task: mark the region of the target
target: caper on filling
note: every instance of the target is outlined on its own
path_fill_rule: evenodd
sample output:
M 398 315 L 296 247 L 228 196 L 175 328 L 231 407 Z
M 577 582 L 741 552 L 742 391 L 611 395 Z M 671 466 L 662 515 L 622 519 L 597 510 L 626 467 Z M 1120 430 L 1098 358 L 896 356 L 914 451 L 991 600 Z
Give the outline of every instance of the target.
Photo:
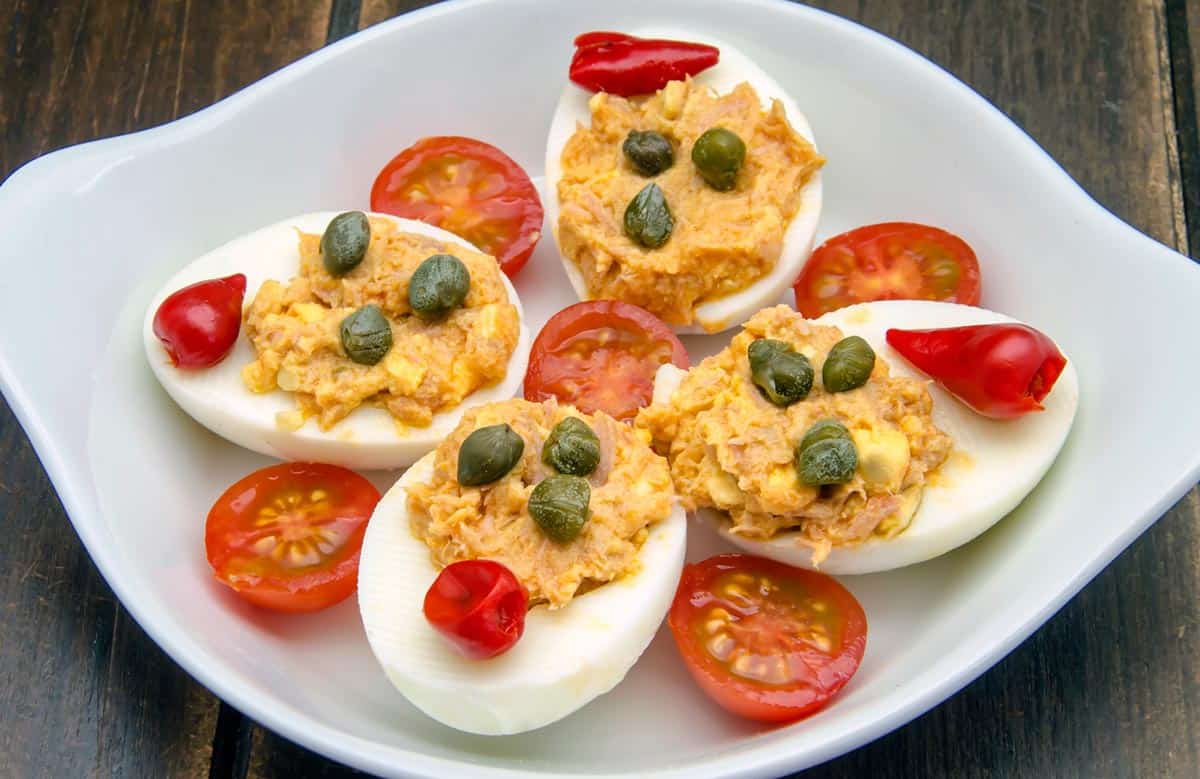
M 624 214 L 624 231 L 629 238 L 643 247 L 652 249 L 660 247 L 666 243 L 674 228 L 674 219 L 661 188 L 656 183 L 650 183 L 639 192 L 630 202 Z
M 839 420 L 827 418 L 816 421 L 806 432 L 799 445 L 800 451 L 822 440 L 835 438 L 850 439 L 850 434 L 846 427 Z
M 370 223 L 365 213 L 359 211 L 352 211 L 339 214 L 331 221 L 322 235 L 319 246 L 324 266 L 332 276 L 341 276 L 350 272 L 360 264 L 364 258 L 371 239 Z
M 459 450 L 457 466 L 457 481 L 464 486 L 482 486 L 498 481 L 509 473 L 521 459 L 525 445 L 524 440 L 507 424 L 498 424 L 479 428 L 472 432 L 463 442 Z
M 561 473 L 576 476 L 587 476 L 594 471 L 600 460 L 600 446 L 598 437 L 587 423 L 576 417 L 567 417 L 554 427 L 543 448 L 542 457 L 544 464 L 555 469 Z
M 799 353 L 789 344 L 780 340 L 761 338 L 752 342 L 746 351 L 750 366 L 752 381 L 771 402 L 779 406 L 787 406 L 806 398 L 811 390 L 815 373 L 807 357 Z
M 323 232 L 298 232 L 299 272 L 289 280 L 266 279 L 259 287 L 244 313 L 243 332 L 255 351 L 254 360 L 241 368 L 243 384 L 255 394 L 281 390 L 294 395 L 295 408 L 275 415 L 280 430 L 295 431 L 312 419 L 326 431 L 363 405 L 381 407 L 404 428 L 428 428 L 438 413 L 452 409 L 477 390 L 503 380 L 520 334 L 520 314 L 508 295 L 501 271 L 494 258 L 456 243 L 402 230 L 399 223 L 348 211 L 333 218 Z
M 709 129 L 698 138 L 692 147 L 691 158 L 698 173 L 716 191 L 729 191 L 735 186 L 737 176 L 744 163 L 746 151 L 745 143 L 732 131 L 718 127 Z M 675 226 L 675 221 L 662 189 L 654 182 L 642 189 L 629 203 L 624 214 L 623 225 L 626 236 L 643 247 L 650 249 L 659 248 L 668 240 Z M 674 152 L 669 141 L 658 132 L 633 130 L 622 144 L 623 152 L 633 168 L 643 176 L 654 176 L 670 168 L 674 160 Z
M 527 507 L 530 515 L 544 534 L 553 541 L 560 543 L 569 543 L 578 537 L 589 517 L 590 486 L 586 479 L 574 475 L 556 474 L 547 477 L 534 488 L 530 495 Z
M 714 127 L 704 132 L 693 144 L 691 158 L 697 171 L 710 187 L 719 191 L 728 191 L 734 188 L 738 174 L 744 163 L 746 152 L 746 146 L 739 136 L 726 128 Z
M 437 318 L 462 305 L 469 291 L 470 277 L 465 265 L 457 258 L 443 253 L 430 257 L 420 264 L 411 278 L 409 289 L 409 300 L 414 313 L 423 318 Z M 340 327 L 341 344 L 346 355 L 353 362 L 364 365 L 376 365 L 387 355 L 393 344 L 391 325 L 377 304 L 368 304 L 346 317 Z
M 642 176 L 655 176 L 670 168 L 674 162 L 674 151 L 670 141 L 658 132 L 631 130 L 622 145 L 622 150 L 631 167 Z
M 876 354 L 866 340 L 859 336 L 849 336 L 836 343 L 829 351 L 822 369 L 822 379 L 825 389 L 832 393 L 843 392 L 856 389 L 866 384 L 874 368 Z
M 464 263 L 458 258 L 448 254 L 436 254 L 423 261 L 414 272 L 410 280 L 408 295 L 409 303 L 414 313 L 424 319 L 434 319 L 439 318 L 462 306 L 470 290 L 470 274 Z
M 385 357 L 393 345 L 393 337 L 390 323 L 377 305 L 368 304 L 346 317 L 342 322 L 340 328 L 340 337 L 343 349 L 349 359 L 356 363 L 366 365 L 375 365 Z
M 408 483 L 406 501 L 412 534 L 428 547 L 436 568 L 471 559 L 491 559 L 509 568 L 527 590 L 531 604 L 560 608 L 578 595 L 637 570 L 640 552 L 655 524 L 669 517 L 674 497 L 668 463 L 654 452 L 629 426 L 605 415 L 585 416 L 553 404 L 513 399 L 471 408 L 435 451 L 429 477 Z M 603 456 L 587 477 L 560 471 L 553 463 L 575 462 L 577 452 L 566 460 L 546 453 L 555 440 L 591 439 L 593 434 L 602 444 Z M 584 445 L 583 461 L 591 460 L 590 445 Z
M 571 472 L 592 473 L 599 460 L 599 440 L 589 426 L 580 419 L 569 417 L 555 426 L 543 447 L 543 461 L 563 472 L 550 475 L 536 485 L 529 496 L 527 509 L 532 519 L 546 536 L 557 543 L 568 543 L 578 537 L 589 517 L 590 486 L 586 479 Z M 507 424 L 497 424 L 478 428 L 468 435 L 459 448 L 457 466 L 457 481 L 463 486 L 473 487 L 493 484 L 508 475 L 520 462 L 525 446 L 524 439 Z
M 820 420 L 811 427 L 796 448 L 795 466 L 800 482 L 812 486 L 824 486 L 847 483 L 851 480 L 858 465 L 857 449 L 846 428 L 835 420 Z

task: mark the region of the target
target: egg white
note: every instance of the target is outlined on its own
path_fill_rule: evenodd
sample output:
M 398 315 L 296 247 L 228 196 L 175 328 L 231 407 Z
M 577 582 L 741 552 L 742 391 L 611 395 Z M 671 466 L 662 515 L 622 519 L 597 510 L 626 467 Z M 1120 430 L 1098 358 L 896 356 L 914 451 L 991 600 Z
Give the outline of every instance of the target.
M 528 612 L 523 635 L 508 652 L 484 661 L 462 658 L 423 616 L 423 598 L 438 573 L 430 559 L 430 549 L 410 532 L 406 486 L 431 479 L 434 453 L 415 463 L 381 500 L 368 524 L 359 565 L 358 602 L 369 645 L 394 686 L 416 707 L 448 727 L 483 735 L 506 735 L 536 729 L 559 720 L 617 685 L 651 642 L 671 603 L 680 577 L 686 546 L 686 514 L 676 502 L 668 518 L 652 527 L 639 555 L 639 571 L 578 596 L 562 608 L 551 612 L 541 605 Z
M 201 424 L 230 441 L 258 453 L 287 460 L 317 461 L 359 469 L 392 469 L 407 466 L 432 449 L 456 426 L 464 411 L 473 406 L 513 397 L 522 386 L 531 341 L 519 298 L 507 277 L 501 274 L 510 300 L 516 307 L 521 321 L 518 340 L 501 383 L 473 392 L 456 408 L 436 414 L 429 428 L 410 428 L 402 434 L 389 413 L 381 407 L 361 406 L 328 431 L 321 431 L 313 418 L 293 432 L 276 425 L 276 414 L 297 408 L 293 394 L 280 390 L 259 394 L 246 389 L 240 371 L 255 358 L 253 347 L 242 333 L 230 355 L 212 368 L 190 371 L 174 368 L 153 331 L 153 318 L 161 302 L 173 292 L 195 282 L 241 273 L 247 276 L 246 306 L 252 301 L 263 282 L 273 279 L 285 282 L 299 274 L 298 230 L 320 235 L 337 212 L 318 212 L 287 219 L 233 240 L 191 262 L 156 293 L 147 308 L 143 327 L 144 349 L 155 376 L 176 403 Z M 392 219 L 405 232 L 416 233 L 474 250 L 470 243 L 448 232 L 421 222 L 373 213 L 372 217 Z
M 1016 508 L 1048 471 L 1068 436 L 1078 405 L 1078 376 L 1071 360 L 1042 404 L 1046 409 L 1014 420 L 995 420 L 981 416 L 931 381 L 927 385 L 933 400 L 933 422 L 954 440 L 954 451 L 924 490 L 922 500 L 908 528 L 893 539 L 873 539 L 856 546 L 836 547 L 819 566 L 812 565 L 810 548 L 798 543 L 795 534 L 782 533 L 767 541 L 748 539 L 730 532 L 727 514 L 713 509 L 701 509 L 696 516 L 712 525 L 726 540 L 748 552 L 804 568 L 817 568 L 830 574 L 864 574 L 894 569 L 932 559 L 974 539 Z M 878 357 L 887 361 L 893 374 L 929 381 L 886 343 L 885 334 L 888 328 L 925 329 L 1017 321 L 1007 316 L 979 308 L 947 303 L 899 300 L 858 304 L 829 313 L 814 321 L 839 327 L 846 335 L 859 335 L 870 343 Z M 654 393 L 654 402 L 666 402 L 679 386 L 685 373 L 668 364 L 658 370 Z
M 741 324 L 761 308 L 775 302 L 799 274 L 812 249 L 822 205 L 822 174 L 818 170 L 803 187 L 800 207 L 785 233 L 780 257 L 771 272 L 737 293 L 697 306 L 694 324 L 675 328 L 680 333 L 718 332 Z M 638 36 L 702 41 L 718 47 L 721 53 L 718 64 L 694 77 L 693 82 L 725 95 L 741 82 L 748 82 L 757 92 L 767 109 L 772 98 L 780 99 L 792 128 L 816 146 L 810 123 L 795 102 L 776 81 L 736 48 L 704 36 L 691 35 L 685 31 L 666 29 L 646 29 L 633 32 Z M 588 102 L 592 93 L 568 81 L 557 104 L 548 135 L 545 165 L 546 177 L 545 209 L 556 243 L 559 208 L 557 193 L 562 174 L 561 155 L 564 147 L 579 125 L 590 126 Z M 580 300 L 589 299 L 587 285 L 577 266 L 559 252 L 568 279 Z M 675 164 L 691 164 L 685 155 Z

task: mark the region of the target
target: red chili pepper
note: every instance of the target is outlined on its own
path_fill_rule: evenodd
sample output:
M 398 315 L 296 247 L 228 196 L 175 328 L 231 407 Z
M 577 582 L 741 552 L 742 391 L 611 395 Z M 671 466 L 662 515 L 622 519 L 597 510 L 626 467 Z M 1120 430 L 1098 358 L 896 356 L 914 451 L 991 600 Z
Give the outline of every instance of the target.
M 473 659 L 487 659 L 504 653 L 514 645 L 523 633 L 528 603 L 527 593 L 514 575 L 506 566 L 492 560 L 467 560 L 453 563 L 443 569 L 428 590 L 423 605 L 424 615 L 431 625 L 448 639 L 461 654 Z
M 578 35 L 574 40 L 575 47 L 581 48 L 598 44 L 605 43 L 628 40 L 635 40 L 634 36 L 623 33 L 608 31 L 595 31 Z
M 157 310 L 153 322 L 153 331 L 162 343 L 173 365 L 182 369 L 198 369 L 210 367 L 221 361 L 233 348 L 240 330 L 243 300 L 247 282 L 245 275 L 238 273 L 225 278 L 202 281 L 180 289 L 166 298 Z
M 672 81 L 695 75 L 718 63 L 720 50 L 712 46 L 689 42 L 655 39 L 644 39 L 615 32 L 599 31 L 582 34 L 575 39 L 576 51 L 570 65 L 570 79 L 584 88 L 597 92 L 601 91 L 622 96 L 628 96 L 653 93 Z
M 1051 390 L 1067 362 L 1052 340 L 1040 332 L 1026 325 L 1002 323 L 927 330 L 888 329 L 886 341 L 918 369 L 927 374 L 945 389 L 982 415 L 994 418 L 1012 418 L 1043 409 L 1041 402 Z

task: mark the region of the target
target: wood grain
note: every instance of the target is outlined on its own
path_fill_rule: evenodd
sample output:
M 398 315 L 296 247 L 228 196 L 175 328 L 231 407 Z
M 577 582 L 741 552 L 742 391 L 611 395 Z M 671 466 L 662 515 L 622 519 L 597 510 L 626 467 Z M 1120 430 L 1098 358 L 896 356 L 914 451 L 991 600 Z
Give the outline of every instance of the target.
M 370 26 L 407 12 L 435 4 L 440 0 L 362 0 L 359 24 L 360 29 Z
M 856 779 L 860 777 L 1193 777 L 1200 766 L 1200 681 L 1194 663 L 1200 652 L 1200 503 L 1194 491 L 1019 649 L 955 697 L 918 720 L 867 747 L 803 774 L 814 779 Z M 870 26 L 916 49 L 967 82 L 1020 124 L 1099 201 L 1138 228 L 1186 253 L 1187 233 L 1176 134 L 1165 4 L 1151 1 L 1074 3 L 833 0 L 814 4 Z M 280 779 L 301 774 L 325 778 L 360 775 L 261 729 L 255 733 L 249 776 L 259 779 Z M 395 0 L 362 0 L 360 21 L 364 27 L 426 3 Z M 1192 44 L 1200 44 L 1200 28 L 1192 24 Z
M 0 478 L 0 615 L 0 775 L 23 777 L 194 777 L 208 775 L 219 702 L 166 657 L 120 607 L 83 550 L 25 436 L 6 405 L 0 404 L 0 450 L 5 458 Z M 149 0 L 137 3 L 89 0 L 55 3 L 18 0 L 0 3 L 0 30 L 5 30 L 0 56 L 0 178 L 30 159 L 58 147 L 148 127 L 201 108 L 323 44 L 330 2 L 201 2 L 197 0 Z
M 1194 254 L 1200 246 L 1200 123 L 1198 119 L 1200 99 L 1200 39 L 1200 0 L 1165 0 L 1165 11 L 1168 23 L 1170 60 L 1181 172 L 1189 242 Z

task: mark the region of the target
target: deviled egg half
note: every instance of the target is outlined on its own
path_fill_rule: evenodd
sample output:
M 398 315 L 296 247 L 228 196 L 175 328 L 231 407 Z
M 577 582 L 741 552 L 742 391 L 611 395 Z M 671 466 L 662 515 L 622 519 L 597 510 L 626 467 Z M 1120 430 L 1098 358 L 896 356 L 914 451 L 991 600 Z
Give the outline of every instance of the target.
M 363 469 L 388 469 L 411 465 L 451 431 L 468 407 L 513 396 L 519 389 L 528 359 L 529 337 L 518 295 L 494 259 L 452 234 L 424 223 L 380 214 L 320 212 L 290 218 L 231 241 L 193 261 L 164 285 L 148 306 L 143 329 L 145 353 L 156 378 L 184 411 L 218 435 L 253 451 L 283 459 L 316 461 Z M 188 370 L 173 363 L 155 331 L 155 316 L 164 301 L 188 285 L 241 273 L 246 277 L 245 308 L 238 337 L 229 354 L 212 366 Z M 341 244 L 328 252 L 322 240 L 338 216 Z M 417 312 L 409 296 L 418 283 L 423 294 Z M 346 241 L 359 247 L 346 255 Z
M 719 63 L 687 80 L 670 82 L 655 94 L 628 98 L 588 91 L 569 82 L 559 99 L 549 132 L 546 155 L 546 211 L 568 277 L 580 299 L 618 299 L 645 307 L 681 333 L 717 332 L 743 323 L 757 310 L 776 301 L 797 276 L 811 251 L 822 204 L 821 165 L 810 125 L 794 100 L 764 71 L 731 45 L 673 30 L 641 30 L 638 36 L 702 41 L 720 48 Z
M 934 558 L 974 539 L 1013 510 L 1046 474 L 1068 436 L 1078 404 L 1078 378 L 1070 361 L 1043 402 L 1044 410 L 1015 419 L 1000 420 L 983 417 L 911 367 L 884 339 L 888 329 L 932 329 L 1015 321 L 981 308 L 946 303 L 902 300 L 857 304 L 808 321 L 786 306 L 767 309 L 753 317 L 727 348 L 685 373 L 668 364 L 657 373 L 653 404 L 637 420 L 668 454 L 676 488 L 685 505 L 732 543 L 750 553 L 833 574 L 862 574 L 898 568 Z M 781 407 L 764 394 L 752 375 L 753 349 L 761 355 L 781 344 L 805 357 L 814 369 L 805 399 Z M 833 484 L 811 486 L 802 479 L 804 442 L 841 436 L 857 462 Z M 873 368 L 860 344 L 852 341 L 837 350 L 864 372 L 852 389 L 826 386 L 825 365 L 836 345 L 854 335 L 864 340 L 874 354 Z
M 449 727 L 485 735 L 513 734 L 541 727 L 564 717 L 618 684 L 647 647 L 667 612 L 679 580 L 686 546 L 686 516 L 674 496 L 667 464 L 629 426 L 601 413 L 586 416 L 569 407 L 512 400 L 472 409 L 443 443 L 409 469 L 379 503 L 366 530 L 359 568 L 358 599 L 368 642 L 392 683 L 415 706 Z M 464 656 L 431 622 L 422 604 L 444 567 L 482 560 L 498 563 L 512 572 L 529 598 L 523 633 L 504 653 L 484 660 Z

